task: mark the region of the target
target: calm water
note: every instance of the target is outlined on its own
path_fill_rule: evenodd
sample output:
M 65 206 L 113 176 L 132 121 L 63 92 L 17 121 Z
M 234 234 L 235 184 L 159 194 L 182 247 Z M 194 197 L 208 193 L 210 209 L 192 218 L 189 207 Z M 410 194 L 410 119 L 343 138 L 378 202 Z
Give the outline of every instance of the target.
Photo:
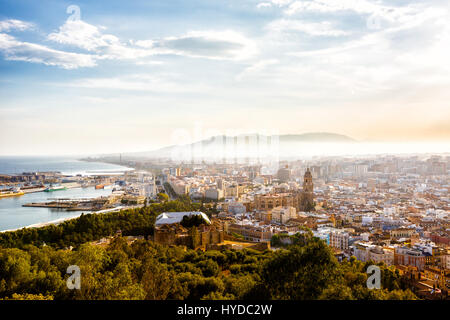
M 33 202 L 44 202 L 51 198 L 91 198 L 110 195 L 112 191 L 111 189 L 104 190 L 100 189 L 96 190 L 95 187 L 79 188 L 69 189 L 52 192 L 38 192 L 16 197 L 0 198 L 0 231 L 14 229 L 32 225 L 61 219 L 71 217 L 75 217 L 81 215 L 82 211 L 65 211 L 61 209 L 40 208 L 22 207 L 23 204 Z
M 66 175 L 72 175 L 81 174 L 85 175 L 94 174 L 131 170 L 132 169 L 121 166 L 112 164 L 93 162 L 86 162 L 77 160 L 72 158 L 62 157 L 8 157 L 2 156 L 0 159 L 0 174 L 12 174 L 25 172 L 48 171 L 58 171 Z
M 23 204 L 33 202 L 44 202 L 51 198 L 92 198 L 111 194 L 112 190 L 105 190 L 101 189 L 97 190 L 93 187 L 87 188 L 78 188 L 63 190 L 52 192 L 40 192 L 27 194 L 18 197 L 0 198 L 0 231 L 20 228 L 40 223 L 43 223 L 66 218 L 79 216 L 82 212 L 81 211 L 69 212 L 59 209 L 39 208 L 22 207 Z M 36 171 L 59 171 L 64 174 L 71 175 L 81 174 L 85 175 L 124 171 L 131 169 L 116 165 L 101 163 L 77 161 L 73 159 L 60 157 L 0 157 L 0 174 L 9 174 Z

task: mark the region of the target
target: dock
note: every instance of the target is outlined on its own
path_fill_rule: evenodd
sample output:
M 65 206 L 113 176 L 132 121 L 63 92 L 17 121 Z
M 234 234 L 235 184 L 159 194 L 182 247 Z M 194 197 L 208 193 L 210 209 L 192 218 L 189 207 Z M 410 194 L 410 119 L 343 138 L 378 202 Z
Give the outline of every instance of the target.
M 81 206 L 77 204 L 66 203 L 52 202 L 46 202 L 44 203 L 28 203 L 21 206 L 26 207 L 46 208 L 55 209 L 63 209 L 67 211 L 97 211 L 101 209 L 101 208 L 88 205 L 89 206 Z
M 81 198 L 77 199 L 65 198 L 49 198 L 47 202 L 32 203 L 28 203 L 21 205 L 24 207 L 38 207 L 43 208 L 64 209 L 68 211 L 96 211 L 109 208 L 108 201 L 109 201 L 108 197 L 100 197 L 98 198 Z

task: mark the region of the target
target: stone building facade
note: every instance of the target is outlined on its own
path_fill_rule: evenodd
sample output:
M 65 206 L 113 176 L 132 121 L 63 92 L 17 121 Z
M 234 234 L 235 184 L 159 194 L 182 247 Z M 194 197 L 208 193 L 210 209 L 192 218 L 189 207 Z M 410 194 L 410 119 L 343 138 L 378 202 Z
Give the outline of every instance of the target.
M 175 224 L 165 224 L 155 228 L 153 239 L 157 243 L 165 245 L 177 245 L 189 247 L 193 246 L 192 232 L 188 229 L 177 223 Z M 222 243 L 224 240 L 224 230 L 221 229 L 214 225 L 200 225 L 196 230 L 198 241 L 194 249 L 205 248 L 210 245 Z
M 301 191 L 296 191 L 284 193 L 275 193 L 271 194 L 255 195 L 254 202 L 254 209 L 261 211 L 271 211 L 275 208 L 280 206 L 283 207 L 294 207 L 298 211 L 312 211 L 314 208 L 314 199 L 313 186 L 312 175 L 308 167 L 305 173 L 304 178 L 303 187 Z

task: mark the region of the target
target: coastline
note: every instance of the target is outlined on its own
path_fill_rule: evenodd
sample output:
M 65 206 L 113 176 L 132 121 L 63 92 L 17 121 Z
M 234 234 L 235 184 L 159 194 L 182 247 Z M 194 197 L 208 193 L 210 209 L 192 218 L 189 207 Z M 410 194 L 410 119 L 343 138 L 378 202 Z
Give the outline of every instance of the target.
M 120 169 L 102 170 L 102 173 L 121 174 L 125 172 L 136 170 L 136 168 L 129 165 L 125 163 L 119 162 L 113 161 L 115 160 L 110 160 L 103 158 L 93 158 L 90 157 L 86 158 L 80 158 L 75 160 L 79 161 L 93 163 L 99 163 L 113 165 L 119 166 L 125 168 L 125 171 L 124 169 Z M 95 173 L 94 171 L 90 171 L 88 170 L 85 172 L 90 173 Z
M 38 228 L 45 227 L 51 225 L 57 225 L 59 224 L 70 220 L 79 218 L 82 214 L 99 214 L 112 212 L 119 211 L 127 209 L 131 209 L 135 208 L 142 207 L 142 205 L 139 205 L 135 206 L 130 206 L 128 207 L 122 206 L 114 208 L 96 211 L 90 211 L 82 212 L 76 216 L 57 219 L 52 221 L 36 223 L 34 224 L 19 228 L 4 230 L 0 230 L 0 233 L 17 231 L 22 229 L 33 228 Z

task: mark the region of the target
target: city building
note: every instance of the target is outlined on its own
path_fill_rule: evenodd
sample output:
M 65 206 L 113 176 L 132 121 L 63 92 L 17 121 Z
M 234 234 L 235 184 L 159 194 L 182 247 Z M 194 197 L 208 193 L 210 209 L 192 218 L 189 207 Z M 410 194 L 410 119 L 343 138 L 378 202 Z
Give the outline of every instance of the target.
M 295 208 L 291 206 L 281 207 L 283 206 L 278 206 L 273 209 L 271 213 L 271 218 L 272 222 L 274 222 L 282 224 L 286 224 L 289 220 L 294 219 L 297 217 Z

